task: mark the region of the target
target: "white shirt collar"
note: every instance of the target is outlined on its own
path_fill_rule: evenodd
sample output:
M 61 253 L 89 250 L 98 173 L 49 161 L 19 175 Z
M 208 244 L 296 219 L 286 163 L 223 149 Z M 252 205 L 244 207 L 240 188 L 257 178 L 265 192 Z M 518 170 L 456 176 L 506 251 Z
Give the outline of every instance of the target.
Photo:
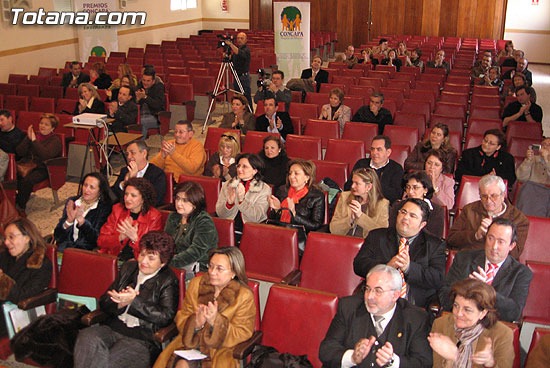
M 90 99 L 86 105 L 89 108 L 91 108 L 93 104 L 95 97 L 94 97 L 90 98 Z
M 378 168 L 373 165 L 373 161 L 371 158 L 370 163 L 370 167 L 376 170 L 379 169 L 383 168 L 384 167 L 389 163 L 390 159 L 388 157 L 388 159 L 384 164 L 379 167 Z
M 148 161 L 146 165 L 143 170 L 138 171 L 137 175 L 135 176 L 138 178 L 142 178 L 147 170 L 149 165 Z

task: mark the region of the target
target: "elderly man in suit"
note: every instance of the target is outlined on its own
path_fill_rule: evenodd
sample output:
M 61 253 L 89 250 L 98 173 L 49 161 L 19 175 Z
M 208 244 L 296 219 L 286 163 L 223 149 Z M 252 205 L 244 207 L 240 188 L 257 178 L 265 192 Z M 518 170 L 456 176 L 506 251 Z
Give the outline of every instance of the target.
M 382 263 L 399 270 L 404 279 L 404 284 L 400 295 L 416 306 L 423 307 L 427 306 L 443 284 L 446 259 L 445 252 L 445 241 L 428 232 L 423 230 L 426 225 L 430 210 L 428 204 L 423 200 L 410 198 L 404 201 L 398 212 L 395 227 L 375 229 L 371 231 L 365 240 L 353 263 L 355 273 L 360 276 L 364 275 L 375 265 Z
M 497 293 L 496 308 L 502 320 L 511 322 L 519 319 L 525 304 L 529 289 L 529 285 L 532 279 L 532 273 L 528 267 L 520 263 L 509 254 L 516 245 L 517 239 L 516 225 L 510 220 L 503 218 L 496 218 L 489 227 L 485 241 L 485 249 L 475 250 L 468 250 L 457 253 L 445 280 L 445 286 L 440 290 L 439 294 L 441 305 L 444 310 L 450 311 L 452 307 L 449 297 L 451 287 L 455 282 L 463 280 L 469 277 L 474 278 L 492 285 Z
M 400 273 L 395 268 L 381 264 L 372 268 L 367 275 L 364 295 L 358 294 L 340 299 L 336 314 L 320 347 L 319 358 L 323 363 L 323 367 L 370 367 L 375 365 L 381 367 L 432 367 L 432 351 L 427 341 L 430 325 L 427 312 L 413 305 L 404 299 L 400 298 L 400 292 L 402 288 L 402 279 Z

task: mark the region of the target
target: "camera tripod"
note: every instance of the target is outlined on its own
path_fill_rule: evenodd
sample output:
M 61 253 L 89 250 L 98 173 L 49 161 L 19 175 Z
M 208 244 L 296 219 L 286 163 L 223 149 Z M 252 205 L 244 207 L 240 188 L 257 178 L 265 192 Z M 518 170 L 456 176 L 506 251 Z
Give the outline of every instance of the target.
M 244 95 L 244 90 L 236 72 L 234 66 L 232 62 L 226 54 L 223 59 L 219 69 L 215 86 L 214 90 L 211 97 L 212 98 L 210 102 L 208 111 L 204 122 L 201 134 L 204 133 L 212 112 L 216 97 L 217 97 L 223 94 L 228 95 L 226 94 L 230 91 Z M 234 90 L 229 88 L 230 79 L 229 74 L 230 70 L 239 88 L 239 91 Z M 253 113 L 252 108 L 249 104 L 248 107 L 249 111 Z M 222 82 L 225 89 L 221 90 Z

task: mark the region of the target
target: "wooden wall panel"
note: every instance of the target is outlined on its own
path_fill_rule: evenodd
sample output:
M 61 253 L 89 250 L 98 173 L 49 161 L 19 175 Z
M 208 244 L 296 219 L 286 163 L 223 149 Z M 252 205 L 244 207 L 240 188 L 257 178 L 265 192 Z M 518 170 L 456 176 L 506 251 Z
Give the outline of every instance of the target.
M 373 22 L 371 33 L 371 39 L 380 34 L 420 34 L 430 36 L 452 36 L 486 38 L 502 38 L 503 34 L 506 0 L 301 0 L 311 2 L 311 30 L 337 32 L 339 41 L 337 50 L 342 51 L 347 44 L 353 44 L 358 47 L 368 41 L 367 23 L 369 15 L 369 1 L 371 1 Z M 250 24 L 252 29 L 273 29 L 273 11 L 272 4 L 274 0 L 250 0 Z

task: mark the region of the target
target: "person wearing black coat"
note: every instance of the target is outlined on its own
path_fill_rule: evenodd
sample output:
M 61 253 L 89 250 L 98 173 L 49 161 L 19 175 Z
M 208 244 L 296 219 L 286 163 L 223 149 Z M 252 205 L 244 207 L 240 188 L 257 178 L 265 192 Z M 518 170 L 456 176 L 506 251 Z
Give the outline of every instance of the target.
M 263 179 L 267 184 L 272 185 L 275 190 L 280 187 L 286 184 L 286 180 L 288 172 L 288 164 L 290 160 L 287 155 L 282 144 L 279 148 L 279 153 L 274 157 L 270 152 L 266 153 L 266 145 L 272 142 L 278 142 L 274 140 L 266 142 L 264 139 L 264 150 L 260 151 L 258 154 L 263 160 L 265 164 L 263 175 Z
M 314 79 L 316 83 L 316 92 L 319 92 L 322 83 L 328 83 L 329 79 L 329 72 L 325 70 L 321 69 L 322 60 L 319 56 L 315 56 L 312 61 L 312 68 L 304 69 L 301 74 L 301 79 Z M 314 70 L 315 72 L 315 77 L 313 78 Z
M 62 252 L 67 248 L 75 248 L 87 250 L 93 250 L 98 247 L 96 242 L 102 226 L 107 220 L 112 208 L 108 181 L 102 174 L 93 172 L 87 174 L 82 181 L 81 193 L 68 199 L 66 206 L 60 219 L 54 231 L 54 237 L 59 251 Z
M 492 129 L 485 132 L 483 141 L 481 145 L 476 147 L 464 150 L 461 157 L 458 162 L 457 168 L 455 172 L 455 178 L 457 182 L 461 181 L 463 175 L 482 176 L 490 173 L 494 170 L 495 174 L 508 181 L 508 188 L 511 188 L 516 180 L 515 165 L 514 158 L 510 153 L 506 152 L 504 146 L 506 141 L 503 132 L 497 129 Z
M 105 293 L 100 297 L 100 309 L 107 315 L 107 319 L 100 324 L 81 330 L 76 341 L 74 352 L 75 367 L 106 367 L 110 366 L 141 367 L 149 367 L 155 360 L 162 348 L 160 344 L 154 340 L 154 334 L 160 329 L 172 323 L 177 310 L 179 298 L 179 285 L 178 280 L 168 265 L 174 253 L 174 239 L 168 234 L 161 231 L 152 231 L 143 236 L 139 244 L 140 252 L 138 259 L 125 262 L 115 280 Z
M 77 115 L 86 113 L 101 114 L 105 114 L 105 104 L 101 100 L 99 95 L 97 91 L 94 86 L 90 83 L 84 83 L 78 86 L 78 91 L 80 98 L 78 102 L 76 102 L 74 111 L 72 115 Z

